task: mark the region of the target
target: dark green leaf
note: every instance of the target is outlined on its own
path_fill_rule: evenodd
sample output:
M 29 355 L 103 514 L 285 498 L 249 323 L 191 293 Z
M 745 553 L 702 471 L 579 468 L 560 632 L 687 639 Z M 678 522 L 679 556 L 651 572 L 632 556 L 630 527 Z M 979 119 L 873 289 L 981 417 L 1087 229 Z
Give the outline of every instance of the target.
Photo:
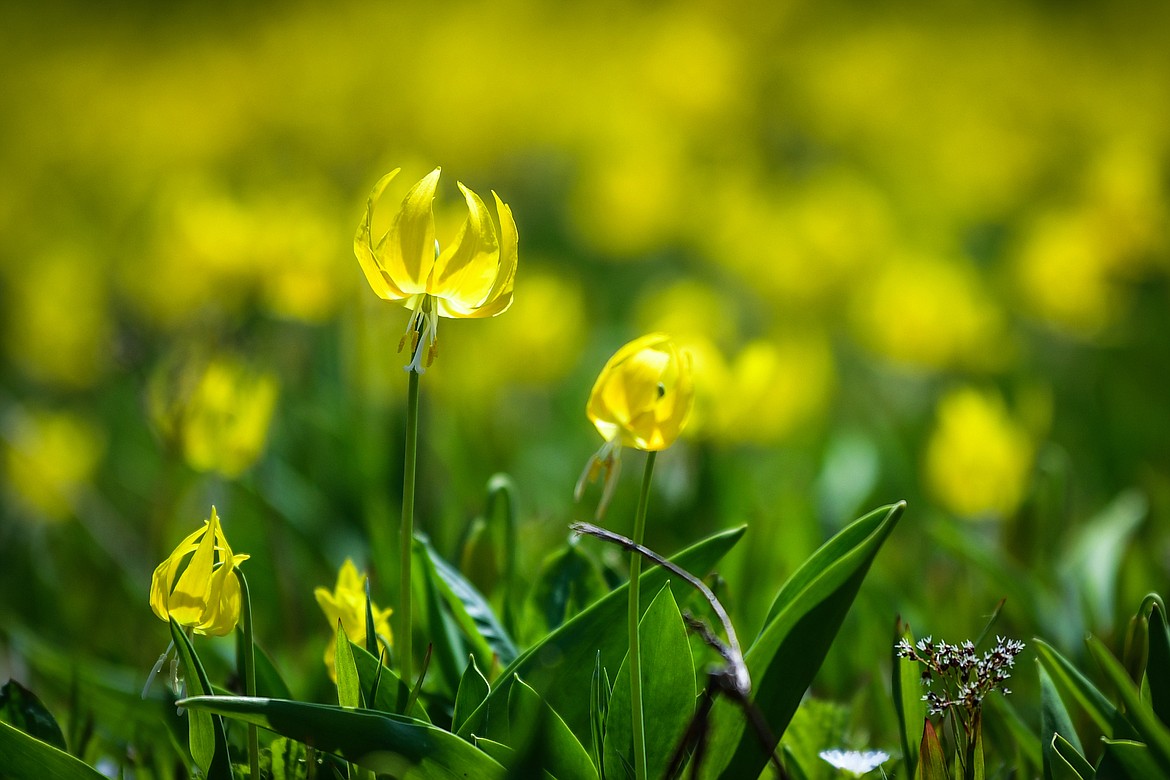
M 461 726 L 467 719 L 483 702 L 487 697 L 490 691 L 490 687 L 486 679 L 476 666 L 474 655 L 469 655 L 469 662 L 461 678 L 456 696 L 452 720 L 452 731 L 457 732 Z
M 553 707 L 575 734 L 588 732 L 590 704 L 588 693 L 596 658 L 600 657 L 602 666 L 616 668 L 628 649 L 628 638 L 624 630 L 615 630 L 614 626 L 623 626 L 628 604 L 628 585 L 622 585 L 548 635 L 518 658 L 503 674 L 483 705 L 471 715 L 460 730 L 460 735 L 481 734 L 495 737 L 504 726 L 487 717 L 487 712 L 503 711 L 494 704 L 505 702 L 513 674 L 519 674 Z M 700 575 L 708 572 L 744 534 L 744 527 L 718 532 L 671 558 L 676 565 Z M 648 606 L 651 598 L 668 579 L 669 573 L 657 566 L 642 573 L 640 584 L 643 605 Z M 677 596 L 691 594 L 690 586 L 676 579 L 669 584 Z
M 398 714 L 395 711 L 402 682 L 394 671 L 380 664 L 379 660 L 363 648 L 351 642 L 351 651 L 358 673 L 362 690 L 366 692 L 368 708 L 383 712 Z M 416 702 L 410 709 L 408 714 L 413 718 L 429 723 L 430 719 L 422 706 Z M 374 681 L 380 677 L 379 683 L 375 690 Z M 368 695 L 370 691 L 374 691 L 373 696 Z M 407 693 L 402 693 L 404 701 Z
M 509 728 L 511 745 L 516 752 L 519 764 L 527 768 L 539 767 L 559 780 L 597 780 L 598 773 L 584 747 L 555 712 L 540 697 L 534 690 L 520 679 L 514 679 L 509 696 Z
M 368 710 L 354 710 L 333 706 L 272 699 L 240 697 L 195 697 L 181 701 L 181 705 L 196 710 L 211 712 L 257 725 L 378 772 L 399 776 L 414 772 L 411 776 L 447 778 L 503 778 L 503 768 L 486 754 L 447 731 L 411 718 Z
M 61 730 L 55 719 L 35 694 L 11 678 L 0 690 L 0 720 L 7 723 L 37 739 L 63 751 L 68 750 Z
M 1105 740 L 1105 752 L 1112 765 L 1125 773 L 1129 780 L 1147 780 L 1153 778 L 1165 777 L 1165 771 L 1154 758 L 1148 745 L 1128 740 Z M 1106 773 L 1099 770 L 1097 776 L 1104 780 L 1112 780 L 1112 776 L 1106 778 Z M 1093 775 L 1084 775 L 1087 779 Z
M 612 688 L 607 671 L 601 665 L 599 652 L 595 659 L 594 673 L 591 680 L 590 697 L 590 710 L 591 754 L 595 766 L 600 770 L 602 765 L 605 728 Z
M 48 777 L 57 780 L 104 780 L 104 776 L 76 758 L 4 722 L 0 722 L 0 756 L 3 760 L 0 775 L 7 780 L 43 780 Z
M 1141 740 L 1147 743 L 1152 757 L 1162 769 L 1166 776 L 1170 776 L 1170 730 L 1158 720 L 1147 703 L 1142 702 L 1137 689 L 1121 664 L 1097 638 L 1091 636 L 1086 639 L 1091 654 L 1098 663 L 1108 679 L 1113 683 L 1125 707 L 1125 717 L 1137 732 Z
M 1046 765 L 1046 773 L 1050 767 L 1052 780 L 1093 780 L 1095 772 L 1091 764 L 1085 759 L 1080 750 L 1058 733 L 1052 735 L 1052 739 L 1046 743 L 1046 755 L 1050 755 L 1051 759 Z
M 744 655 L 754 684 L 753 700 L 772 733 L 773 743 L 763 748 L 754 729 L 746 729 L 743 713 L 727 700 L 720 700 L 713 709 L 707 773 L 722 772 L 724 777 L 755 777 L 760 773 L 822 663 L 880 547 L 892 531 L 905 508 L 904 501 L 875 511 L 852 523 L 819 548 L 780 588 L 761 633 Z
M 1041 692 L 1041 716 L 1040 731 L 1043 748 L 1043 763 L 1045 780 L 1056 780 L 1054 761 L 1056 748 L 1053 741 L 1053 736 L 1060 736 L 1062 741 L 1078 754 L 1083 754 L 1084 750 L 1074 728 L 1070 717 L 1050 676 L 1042 664 L 1038 664 L 1038 669 Z
M 1160 600 L 1154 602 L 1149 618 L 1148 649 L 1146 676 L 1149 686 L 1153 710 L 1162 723 L 1170 725 L 1170 630 L 1167 626 L 1165 614 Z
M 234 777 L 229 755 L 225 730 L 221 719 L 205 712 L 189 712 L 189 741 L 192 757 L 204 772 L 209 780 L 229 780 Z M 185 681 L 188 691 L 196 695 L 206 695 L 212 692 L 210 681 L 195 652 L 193 645 L 182 627 L 172 618 L 170 622 L 171 635 L 185 670 Z
M 1128 738 L 1137 736 L 1117 709 L 1101 691 L 1060 653 L 1040 639 L 1035 639 L 1034 643 L 1039 661 L 1050 676 L 1055 687 L 1064 697 L 1076 700 L 1107 738 Z
M 490 652 L 481 637 L 464 637 L 456 620 L 447 607 L 441 591 L 440 579 L 427 545 L 420 536 L 414 539 L 414 564 L 413 571 L 416 585 L 421 585 L 425 598 L 428 634 L 431 645 L 432 659 L 439 671 L 444 684 L 443 693 L 453 698 L 455 694 L 463 666 L 462 661 L 470 652 L 474 652 L 487 662 L 490 658 Z M 411 686 L 417 681 L 405 681 Z M 480 640 L 476 646 L 475 639 Z
M 553 630 L 605 593 L 606 587 L 604 580 L 594 563 L 578 549 L 580 538 L 572 537 L 564 546 L 548 556 L 543 563 L 533 590 L 533 601 L 543 620 L 547 630 Z
M 649 778 L 663 776 L 693 714 L 697 694 L 695 669 L 686 628 L 670 589 L 664 586 L 641 618 L 640 634 L 642 665 L 643 718 L 645 727 L 646 765 Z M 603 752 L 603 768 L 607 777 L 621 777 L 614 767 L 633 762 L 630 659 L 628 653 L 616 676 L 609 703 Z

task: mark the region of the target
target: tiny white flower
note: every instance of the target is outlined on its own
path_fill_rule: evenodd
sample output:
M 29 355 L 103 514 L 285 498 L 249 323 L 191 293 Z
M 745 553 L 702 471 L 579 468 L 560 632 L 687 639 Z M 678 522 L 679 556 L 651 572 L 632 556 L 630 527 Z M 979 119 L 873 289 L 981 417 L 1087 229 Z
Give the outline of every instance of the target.
M 878 767 L 890 758 L 889 754 L 879 750 L 867 751 L 844 751 L 839 749 L 823 750 L 818 754 L 821 758 L 835 767 L 845 771 L 856 777 L 860 777 Z

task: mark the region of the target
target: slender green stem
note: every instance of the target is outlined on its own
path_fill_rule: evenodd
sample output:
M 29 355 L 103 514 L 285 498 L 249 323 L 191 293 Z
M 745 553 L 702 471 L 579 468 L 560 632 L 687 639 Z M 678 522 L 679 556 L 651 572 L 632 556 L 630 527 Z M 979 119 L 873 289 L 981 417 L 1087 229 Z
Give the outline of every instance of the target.
M 398 614 L 399 618 L 397 637 L 400 678 L 408 683 L 412 678 L 412 582 L 411 569 L 416 472 L 419 405 L 419 373 L 413 370 L 408 372 L 409 378 L 407 406 L 407 415 L 402 516 L 400 531 L 400 580 Z M 418 349 L 424 348 L 420 342 Z
M 242 675 L 247 696 L 252 697 L 257 696 L 255 664 L 254 637 L 250 593 L 245 575 L 236 567 L 234 572 L 239 582 L 241 590 L 241 620 L 242 642 L 241 650 L 242 662 Z M 248 746 L 250 777 L 260 779 L 258 734 L 257 725 L 248 724 Z M 241 659 L 236 659 L 239 667 Z
M 647 780 L 647 768 L 642 696 L 639 630 L 641 556 L 636 552 L 631 552 L 628 619 L 630 648 L 628 659 L 630 672 L 631 714 L 635 774 L 638 780 Z M 633 540 L 637 545 L 642 545 L 644 534 L 650 487 L 656 455 L 655 451 L 649 451 L 647 455 L 635 521 Z

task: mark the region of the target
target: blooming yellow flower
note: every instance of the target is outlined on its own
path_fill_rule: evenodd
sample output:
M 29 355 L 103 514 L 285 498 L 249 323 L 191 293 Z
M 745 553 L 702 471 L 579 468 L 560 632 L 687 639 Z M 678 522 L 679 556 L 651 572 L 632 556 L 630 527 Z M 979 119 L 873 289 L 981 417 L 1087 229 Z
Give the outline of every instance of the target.
M 602 470 L 606 473 L 603 495 L 597 514 L 601 516 L 612 494 L 620 466 L 620 450 L 623 445 L 646 451 L 659 451 L 671 446 L 688 420 L 694 402 L 694 389 L 689 355 L 679 351 L 670 337 L 658 332 L 638 338 L 619 349 L 607 363 L 595 383 L 586 408 L 587 415 L 607 442 L 592 456 L 575 490 L 579 499 L 586 482 L 592 482 Z
M 224 534 L 216 510 L 212 507 L 211 514 L 204 527 L 184 539 L 166 560 L 155 569 L 152 579 L 150 602 L 155 613 L 164 621 L 171 619 L 203 635 L 222 636 L 231 632 L 239 621 L 241 606 L 241 589 L 233 569 L 250 556 L 246 554 L 233 554 Z
M 339 620 L 351 642 L 363 645 L 367 642 L 365 575 L 359 573 L 351 559 L 347 558 L 340 569 L 333 592 L 323 587 L 316 588 L 314 594 L 319 605 L 335 632 Z M 371 600 L 370 606 L 373 616 L 376 635 L 383 645 L 389 645 L 391 634 L 388 619 L 393 609 L 380 610 Z M 324 657 L 331 678 L 336 680 L 335 666 L 336 642 L 331 642 L 327 645 Z
M 510 208 L 492 191 L 499 220 L 498 230 L 481 198 L 459 182 L 468 210 L 468 216 L 452 243 L 442 249 L 436 239 L 432 204 L 440 175 L 438 167 L 411 188 L 387 232 L 374 244 L 371 227 L 375 203 L 400 169 L 393 170 L 376 183 L 369 197 L 365 216 L 353 240 L 355 253 L 373 291 L 385 300 L 400 301 L 413 312 L 399 349 L 410 339 L 413 359 L 406 369 L 423 373 L 422 353 L 426 352 L 426 366 L 432 362 L 436 353 L 438 317 L 459 318 L 492 317 L 506 311 L 512 301 L 518 254 L 518 235 Z

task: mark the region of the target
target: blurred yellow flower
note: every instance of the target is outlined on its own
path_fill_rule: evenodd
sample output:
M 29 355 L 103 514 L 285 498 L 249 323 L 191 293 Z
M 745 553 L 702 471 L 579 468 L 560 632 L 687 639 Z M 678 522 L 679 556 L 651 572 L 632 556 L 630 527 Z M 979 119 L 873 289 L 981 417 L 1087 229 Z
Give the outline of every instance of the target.
M 337 581 L 332 592 L 323 587 L 316 588 L 313 594 L 335 633 L 339 620 L 351 642 L 364 646 L 367 641 L 365 575 L 359 573 L 351 559 L 347 558 L 339 570 Z M 391 640 L 391 631 L 388 620 L 393 609 L 380 610 L 371 600 L 370 609 L 373 615 L 376 636 L 383 646 L 389 647 Z M 326 647 L 324 658 L 331 679 L 336 680 L 335 664 L 336 652 L 336 643 L 332 640 Z
M 1033 456 L 1033 445 L 1025 429 L 1009 415 L 999 395 L 970 388 L 961 388 L 950 392 L 941 399 L 936 410 L 936 423 L 926 447 L 925 474 L 928 487 L 945 509 L 963 517 L 1010 515 L 1020 504 L 1028 484 Z
M 75 502 L 79 493 L 90 480 L 104 453 L 105 439 L 103 433 L 90 422 L 70 413 L 41 410 L 29 410 L 25 412 L 11 412 L 4 421 L 3 477 L 14 500 L 25 507 L 36 517 L 51 521 L 61 521 L 73 516 Z
M 481 198 L 461 183 L 456 183 L 464 196 L 469 215 L 451 244 L 442 249 L 436 239 L 432 204 L 440 175 L 438 167 L 410 189 L 388 231 L 375 244 L 371 233 L 375 203 L 400 169 L 393 170 L 376 183 L 368 200 L 365 217 L 355 234 L 354 251 L 372 289 L 383 299 L 402 302 L 413 312 L 399 349 L 410 339 L 412 359 L 406 370 L 423 373 L 423 352 L 428 366 L 436 355 L 438 317 L 459 318 L 480 318 L 498 315 L 511 306 L 518 255 L 518 233 L 509 207 L 493 192 L 500 224 L 498 230 Z
M 597 514 L 601 515 L 611 496 L 620 466 L 620 450 L 623 445 L 646 451 L 660 451 L 670 446 L 680 434 L 690 415 L 695 397 L 690 356 L 679 351 L 670 337 L 656 332 L 636 339 L 618 350 L 605 365 L 594 385 L 586 409 L 587 415 L 606 441 L 602 448 L 590 458 L 575 491 L 579 499 L 586 482 L 592 482 L 603 469 L 606 473 L 603 495 Z
M 277 381 L 273 375 L 257 371 L 234 357 L 221 356 L 205 361 L 192 359 L 175 366 L 161 366 L 152 377 L 148 391 L 148 405 L 152 420 L 163 435 L 176 443 L 190 466 L 198 471 L 216 471 L 231 479 L 237 477 L 250 467 L 264 451 L 278 392 Z
M 212 507 L 210 516 L 203 528 L 191 534 L 180 543 L 166 560 L 155 569 L 152 579 L 150 601 L 153 610 L 164 622 L 172 618 L 181 625 L 192 628 L 198 634 L 224 636 L 234 629 L 240 617 L 241 603 L 241 588 L 233 569 L 250 557 L 246 554 L 233 554 L 222 529 L 216 510 Z

